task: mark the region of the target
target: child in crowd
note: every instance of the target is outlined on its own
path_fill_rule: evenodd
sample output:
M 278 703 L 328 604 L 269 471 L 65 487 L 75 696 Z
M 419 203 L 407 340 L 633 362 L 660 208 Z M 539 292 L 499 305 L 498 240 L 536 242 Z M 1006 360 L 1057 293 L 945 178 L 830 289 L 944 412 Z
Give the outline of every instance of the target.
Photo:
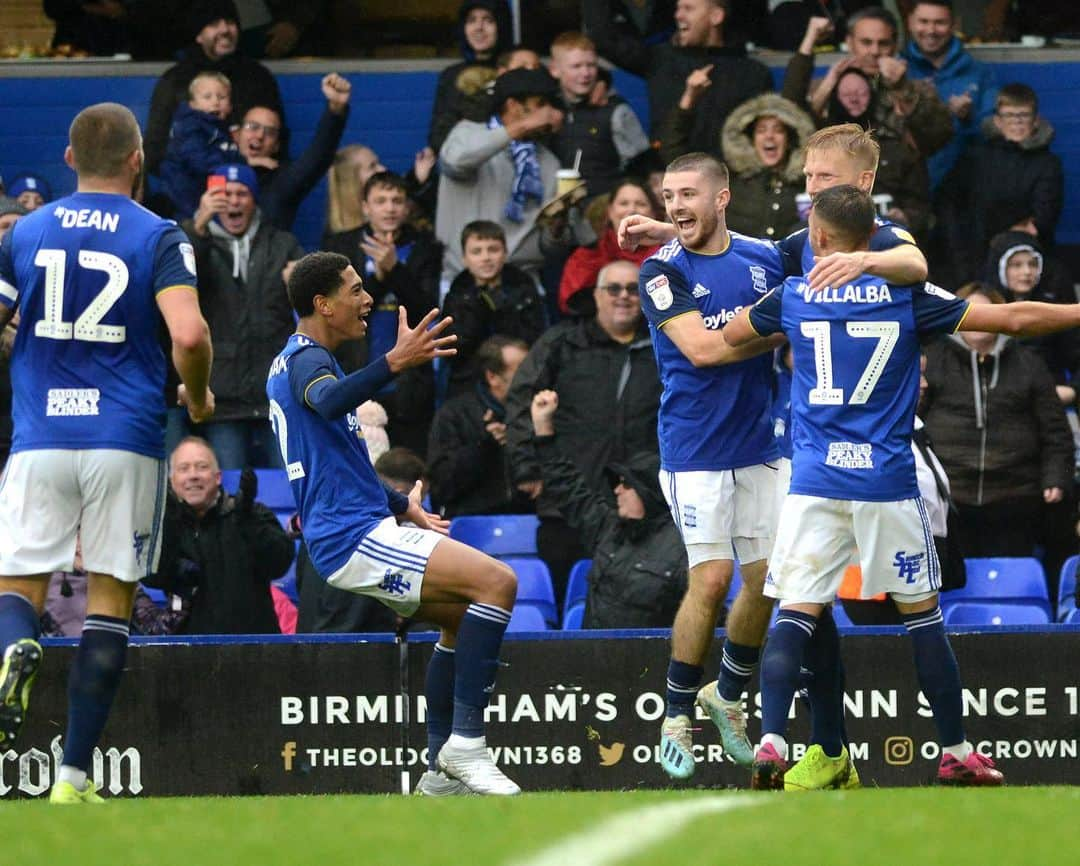
M 443 313 L 454 319 L 454 330 L 458 337 L 456 355 L 450 359 L 450 376 L 448 394 L 452 396 L 472 386 L 476 379 L 475 354 L 481 342 L 495 334 L 518 338 L 531 345 L 546 327 L 543 303 L 534 281 L 525 272 L 507 263 L 507 245 L 503 229 L 493 221 L 476 219 L 462 229 L 461 241 L 464 269 L 453 279 L 443 304 Z
M 443 248 L 430 231 L 416 228 L 409 221 L 408 185 L 402 177 L 386 170 L 373 173 L 364 184 L 362 198 L 367 221 L 353 229 L 325 237 L 323 249 L 341 254 L 349 258 L 375 303 L 368 320 L 366 358 L 374 358 L 392 348 L 397 338 L 399 304 L 407 309 L 412 328 L 429 311 L 438 305 L 438 286 Z M 434 411 L 434 376 L 430 364 L 404 371 L 377 396 L 389 415 L 388 433 L 391 441 L 423 454 L 426 449 L 427 434 Z M 346 368 L 357 366 L 362 360 L 351 355 L 342 362 Z
M 228 78 L 221 73 L 206 71 L 195 76 L 188 88 L 189 101 L 179 105 L 174 115 L 166 154 L 159 167 L 162 192 L 175 208 L 171 216 L 178 220 L 190 218 L 197 208 L 209 174 L 219 166 L 240 161 L 236 144 L 232 139 L 227 121 L 232 111 L 231 86 Z

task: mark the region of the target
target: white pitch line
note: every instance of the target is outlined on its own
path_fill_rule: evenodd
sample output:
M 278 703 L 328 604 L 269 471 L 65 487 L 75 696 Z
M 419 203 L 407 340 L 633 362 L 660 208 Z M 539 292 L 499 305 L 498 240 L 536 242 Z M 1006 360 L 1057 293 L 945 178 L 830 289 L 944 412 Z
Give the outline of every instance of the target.
M 615 863 L 631 855 L 640 854 L 646 848 L 680 831 L 688 824 L 703 815 L 765 804 L 767 798 L 730 794 L 666 803 L 654 804 L 617 815 L 585 831 L 568 837 L 528 858 L 512 861 L 510 866 L 565 866 L 569 864 L 586 864 L 598 866 Z

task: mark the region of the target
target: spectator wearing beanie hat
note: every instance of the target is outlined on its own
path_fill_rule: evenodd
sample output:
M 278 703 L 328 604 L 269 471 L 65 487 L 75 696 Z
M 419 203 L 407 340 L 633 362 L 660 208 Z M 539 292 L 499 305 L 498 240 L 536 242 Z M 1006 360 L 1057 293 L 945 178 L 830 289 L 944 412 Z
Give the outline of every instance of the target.
M 211 444 L 222 469 L 281 466 L 280 453 L 269 423 L 265 382 L 272 359 L 294 330 L 294 318 L 285 285 L 287 267 L 304 254 L 295 236 L 262 220 L 257 206 L 258 186 L 254 170 L 244 164 L 229 164 L 214 170 L 213 175 L 225 178 L 225 187 L 204 192 L 194 217 L 180 224 L 192 241 L 199 275 L 199 299 L 202 312 L 215 337 L 215 361 L 210 382 L 217 404 L 213 421 L 202 426 L 200 432 Z
M 223 73 L 232 84 L 233 123 L 242 117 L 251 105 L 267 106 L 284 118 L 283 104 L 276 79 L 266 67 L 237 50 L 239 34 L 239 16 L 233 0 L 192 0 L 186 20 L 192 41 L 181 53 L 181 60 L 165 72 L 154 87 L 144 143 L 147 172 L 155 173 L 164 155 L 174 112 L 179 104 L 186 99 L 189 83 L 199 72 L 210 71 Z M 287 132 L 283 127 L 281 140 L 287 143 Z
M 8 187 L 7 195 L 16 201 L 29 212 L 37 209 L 52 199 L 51 189 L 49 184 L 42 176 L 27 172 L 16 175 Z
M 5 233 L 23 216 L 27 215 L 27 209 L 20 204 L 14 199 L 0 195 L 0 239 L 2 239 Z

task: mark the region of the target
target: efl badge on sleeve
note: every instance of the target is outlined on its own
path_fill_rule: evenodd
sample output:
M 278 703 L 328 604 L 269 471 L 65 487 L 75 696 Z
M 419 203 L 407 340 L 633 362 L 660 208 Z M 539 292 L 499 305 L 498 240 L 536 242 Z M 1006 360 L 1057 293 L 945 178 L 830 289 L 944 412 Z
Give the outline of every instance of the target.
M 670 284 L 666 275 L 661 274 L 647 281 L 646 286 L 646 291 L 657 310 L 663 311 L 668 309 L 672 304 L 674 299 Z

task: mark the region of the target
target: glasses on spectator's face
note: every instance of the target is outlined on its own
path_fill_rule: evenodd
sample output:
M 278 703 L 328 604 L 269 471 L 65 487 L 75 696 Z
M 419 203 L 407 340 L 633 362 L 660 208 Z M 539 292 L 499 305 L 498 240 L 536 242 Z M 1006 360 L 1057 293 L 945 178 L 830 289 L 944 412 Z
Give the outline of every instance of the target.
M 611 297 L 614 298 L 625 292 L 628 296 L 635 297 L 639 294 L 638 284 L 634 282 L 624 284 L 614 283 L 610 283 L 599 287 Z
M 277 137 L 280 132 L 280 127 L 271 125 L 266 125 L 249 119 L 242 124 L 242 128 L 246 131 L 257 133 L 262 133 L 268 137 Z
M 1030 111 L 1018 110 L 1020 111 L 998 111 L 997 116 L 1004 122 L 1013 122 L 1017 123 L 1024 122 L 1031 122 L 1034 118 L 1034 112 Z

